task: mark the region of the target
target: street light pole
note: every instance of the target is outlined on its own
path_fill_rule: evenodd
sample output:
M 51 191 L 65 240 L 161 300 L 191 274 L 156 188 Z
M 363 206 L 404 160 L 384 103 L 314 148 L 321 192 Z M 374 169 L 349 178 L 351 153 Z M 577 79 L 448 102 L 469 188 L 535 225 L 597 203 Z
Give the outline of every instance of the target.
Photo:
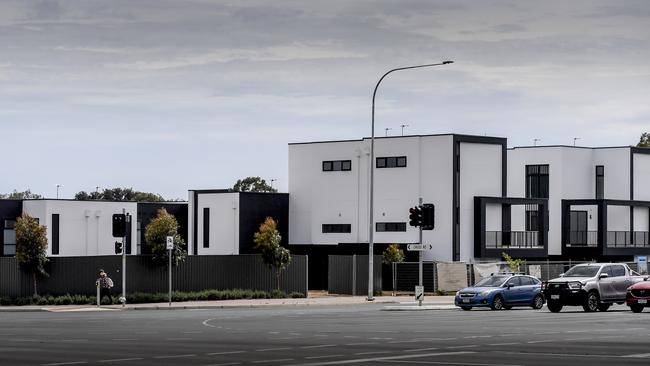
M 444 65 L 453 63 L 453 61 L 444 61 L 440 63 L 419 65 L 417 65 L 392 69 L 385 73 L 378 81 L 374 89 L 372 99 L 372 111 L 371 136 L 370 161 L 369 159 L 370 169 L 369 202 L 369 237 L 368 290 L 367 301 L 374 301 L 373 276 L 373 270 L 374 240 L 373 236 L 374 232 L 374 206 L 374 172 L 375 168 L 374 155 L 375 120 L 375 101 L 378 88 L 383 79 L 391 73 L 398 71 Z

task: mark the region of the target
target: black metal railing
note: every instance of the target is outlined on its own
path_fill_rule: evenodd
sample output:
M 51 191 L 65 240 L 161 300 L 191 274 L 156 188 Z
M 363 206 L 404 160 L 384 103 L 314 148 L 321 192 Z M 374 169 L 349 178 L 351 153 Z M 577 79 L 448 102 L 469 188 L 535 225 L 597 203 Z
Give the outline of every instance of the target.
M 543 247 L 539 242 L 539 231 L 509 231 L 505 232 L 501 231 L 486 231 L 486 248 L 517 248 L 515 249 L 524 248 L 531 248 L 538 249 Z
M 622 248 L 629 247 L 650 247 L 650 236 L 648 232 L 640 231 L 636 231 L 632 232 L 628 231 L 607 231 L 607 246 L 610 247 Z
M 575 247 L 594 247 L 598 245 L 598 231 L 569 231 L 569 241 L 566 246 Z

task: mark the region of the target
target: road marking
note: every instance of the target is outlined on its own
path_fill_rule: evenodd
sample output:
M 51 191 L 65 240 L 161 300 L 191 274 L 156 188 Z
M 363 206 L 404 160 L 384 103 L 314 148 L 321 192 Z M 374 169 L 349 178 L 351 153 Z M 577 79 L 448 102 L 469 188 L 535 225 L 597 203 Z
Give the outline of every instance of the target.
M 210 318 L 212 319 L 208 319 L 202 322 L 202 325 L 208 327 L 217 328 L 217 327 L 217 326 L 209 324 L 209 322 L 214 321 L 212 320 L 216 320 L 219 318 Z M 218 327 L 218 328 L 222 328 L 220 327 Z
M 192 338 L 184 337 L 177 337 L 173 338 L 166 338 L 166 340 L 171 341 L 177 341 L 192 340 Z
M 313 356 L 305 357 L 305 359 L 320 359 L 329 358 L 342 357 L 345 355 L 341 354 L 334 354 L 336 355 L 331 355 L 317 356 Z
M 431 357 L 436 356 L 451 356 L 467 354 L 473 354 L 477 352 L 459 351 L 461 352 L 442 352 L 434 353 L 414 354 L 410 355 L 390 356 L 383 357 L 365 358 L 345 360 L 314 363 L 302 364 L 302 366 L 318 366 L 331 365 L 350 364 L 361 363 L 376 362 L 396 360 L 415 358 Z
M 498 346 L 513 345 L 517 345 L 520 343 L 518 342 L 509 342 L 507 343 L 498 343 L 488 344 L 488 346 Z
M 83 361 L 75 361 L 73 362 L 68 362 L 54 363 L 42 364 L 42 366 L 54 366 L 71 365 L 82 364 L 86 364 L 89 362 Z
M 238 365 L 242 363 L 238 362 L 228 362 L 230 363 L 225 363 L 213 364 L 203 365 L 206 366 L 223 366 Z
M 204 332 L 199 331 L 185 331 L 181 333 L 186 334 L 200 334 Z
M 355 353 L 355 355 L 365 355 L 378 354 L 382 354 L 389 353 L 389 351 L 374 351 L 372 352 L 367 352 Z
M 644 354 L 634 354 L 622 356 L 620 357 L 629 358 L 650 358 L 650 353 L 646 353 Z
M 359 342 L 357 343 L 352 343 L 344 344 L 344 346 L 354 346 L 367 345 L 371 345 L 378 344 L 375 342 Z
M 219 355 L 236 354 L 244 353 L 247 351 L 226 351 L 222 352 L 218 352 L 210 353 L 206 353 L 206 355 L 210 356 Z
M 306 349 L 312 349 L 319 348 L 334 347 L 338 345 L 334 344 L 324 344 L 326 345 L 322 345 L 304 346 L 303 346 L 299 348 Z
M 537 341 L 529 341 L 525 343 L 531 344 L 544 343 L 553 342 L 553 340 L 541 340 Z
M 429 348 L 411 349 L 405 350 L 405 352 L 417 352 L 430 351 L 440 349 L 436 347 L 431 347 Z
M 478 347 L 478 345 L 464 345 L 460 346 L 453 346 L 447 347 L 445 348 L 452 349 L 456 349 L 467 348 L 471 348 Z
M 391 341 L 386 343 L 390 344 L 394 344 L 409 343 L 414 343 L 423 342 L 420 340 L 405 340 L 403 341 Z
M 122 359 L 116 359 L 100 360 L 97 362 L 104 363 L 121 362 L 134 361 L 143 360 L 143 358 L 124 358 Z
M 452 365 L 475 366 L 525 366 L 523 365 L 517 365 L 499 364 L 477 363 L 473 363 L 461 362 L 463 363 L 455 362 L 433 361 L 425 361 L 403 360 L 390 360 L 384 362 L 398 363 L 421 364 L 431 364 Z
M 185 358 L 194 357 L 197 355 L 195 354 L 185 354 L 181 355 L 174 355 L 160 356 L 156 356 L 153 358 L 158 359 L 164 359 L 181 358 Z
M 137 341 L 137 339 L 135 338 L 115 338 L 110 340 L 114 341 Z
M 255 350 L 255 352 L 261 352 L 274 351 L 285 350 L 289 350 L 292 348 L 290 347 L 277 347 L 279 348 L 275 348 L 259 349 Z
M 265 360 L 252 361 L 252 363 L 263 363 L 280 362 L 292 361 L 295 359 L 291 358 L 287 358 L 283 359 L 279 359 Z

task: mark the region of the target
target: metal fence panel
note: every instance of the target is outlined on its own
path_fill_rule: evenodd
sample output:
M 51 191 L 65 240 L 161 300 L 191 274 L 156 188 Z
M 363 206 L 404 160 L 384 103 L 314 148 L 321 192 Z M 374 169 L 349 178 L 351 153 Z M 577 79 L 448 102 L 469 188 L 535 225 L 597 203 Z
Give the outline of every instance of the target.
M 419 282 L 419 268 L 417 262 L 404 262 L 395 264 L 396 272 L 396 291 L 403 291 L 414 292 Z M 423 284 L 425 292 L 433 292 L 436 290 L 435 281 L 435 265 L 431 262 L 423 263 Z
M 366 295 L 368 291 L 368 255 L 330 255 L 328 258 L 328 292 L 334 294 L 362 295 Z M 376 254 L 373 258 L 373 288 L 377 290 L 382 290 L 382 257 Z
M 276 288 L 276 279 L 275 272 L 266 266 L 259 255 L 235 255 L 231 256 L 188 256 L 185 262 L 173 268 L 173 291 L 199 291 L 209 289 L 247 289 L 269 291 Z M 97 256 L 95 257 L 69 257 L 51 258 L 47 266 L 49 277 L 39 280 L 39 293 L 52 295 L 73 294 L 93 295 L 96 291 L 94 285 L 99 268 L 106 270 L 115 284 L 114 293 L 121 293 L 122 289 L 121 256 Z M 168 288 L 168 280 L 167 267 L 153 263 L 150 256 L 127 256 L 127 293 L 140 292 L 166 292 Z M 29 276 L 17 267 L 15 258 L 0 258 L 0 296 L 18 297 L 31 295 L 34 291 Z M 300 292 L 307 295 L 307 257 L 293 255 L 291 264 L 280 276 L 280 288 L 286 292 Z

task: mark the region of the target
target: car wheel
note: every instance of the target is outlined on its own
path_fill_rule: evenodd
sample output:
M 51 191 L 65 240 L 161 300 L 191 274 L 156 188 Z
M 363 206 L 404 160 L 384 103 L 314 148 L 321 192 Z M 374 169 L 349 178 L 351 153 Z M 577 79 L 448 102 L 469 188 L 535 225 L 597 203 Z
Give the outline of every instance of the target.
M 604 304 L 602 303 L 598 305 L 598 310 L 602 312 L 605 312 L 610 308 L 611 304 Z
M 631 311 L 635 313 L 639 313 L 643 311 L 644 308 L 645 307 L 638 304 L 632 304 L 634 305 L 630 305 L 630 307 Z
M 533 298 L 532 308 L 535 309 L 540 309 L 543 307 L 544 303 L 544 299 L 542 295 L 536 295 L 534 299 Z
M 503 299 L 500 295 L 496 295 L 493 300 L 490 306 L 492 310 L 503 310 L 504 308 L 504 303 Z
M 592 292 L 589 292 L 584 302 L 583 307 L 584 311 L 587 312 L 594 312 L 598 310 L 600 304 L 599 299 L 598 293 L 594 291 L 590 291 Z
M 549 311 L 556 313 L 560 312 L 562 310 L 563 306 L 561 303 L 557 302 L 549 301 L 547 305 Z
M 467 311 L 471 310 L 473 308 L 466 306 L 462 306 L 461 309 Z

